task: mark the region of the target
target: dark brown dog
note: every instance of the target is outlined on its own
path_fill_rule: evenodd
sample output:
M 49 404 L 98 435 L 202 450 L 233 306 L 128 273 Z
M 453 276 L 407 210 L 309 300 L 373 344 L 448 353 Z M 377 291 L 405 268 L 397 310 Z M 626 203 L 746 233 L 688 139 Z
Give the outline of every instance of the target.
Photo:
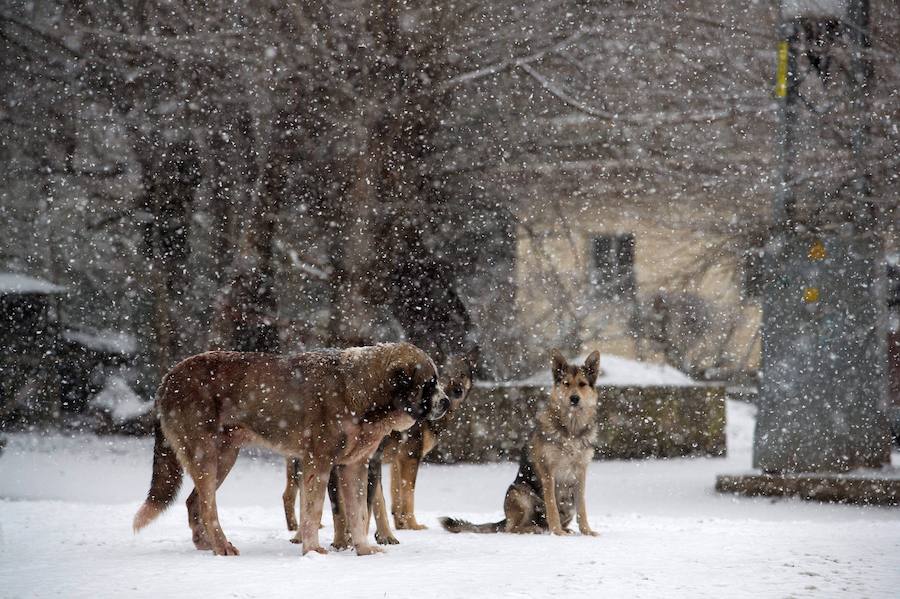
M 555 349 L 552 353 L 552 370 L 554 382 L 549 401 L 538 414 L 536 428 L 523 452 L 517 477 L 507 491 L 504 504 L 505 519 L 495 523 L 475 524 L 451 518 L 441 518 L 441 524 L 448 532 L 486 532 L 537 533 L 547 531 L 560 535 L 572 534 L 568 527 L 576 512 L 580 533 L 595 536 L 588 523 L 585 498 L 586 470 L 594 454 L 594 443 L 597 432 L 596 422 L 598 395 L 594 387 L 599 371 L 599 352 L 592 352 L 583 366 L 570 365 Z
M 417 420 L 440 418 L 449 407 L 449 401 L 438 384 L 436 368 L 428 355 L 409 343 L 399 343 L 341 350 L 314 351 L 288 356 L 254 353 L 210 352 L 188 358 L 174 367 L 165 377 L 157 393 L 156 406 L 158 417 L 151 487 L 133 522 L 136 531 L 147 525 L 175 499 L 185 468 L 196 485 L 186 503 L 196 548 L 213 550 L 216 555 L 238 555 L 237 549 L 226 539 L 218 520 L 215 493 L 234 464 L 241 444 L 258 443 L 300 460 L 303 471 L 303 510 L 300 531 L 304 552 L 325 552 L 317 539 L 327 481 L 334 465 L 350 537 L 359 556 L 379 550 L 366 543 L 366 508 L 364 502 L 368 460 L 388 433 L 412 426 Z
M 393 431 L 384 441 L 369 463 L 368 496 L 369 512 L 374 514 L 376 523 L 375 540 L 380 544 L 395 544 L 399 542 L 391 531 L 381 480 L 381 466 L 383 462 L 391 464 L 391 482 L 392 510 L 396 528 L 421 530 L 425 527 L 417 523 L 414 513 L 414 496 L 417 474 L 422 460 L 435 446 L 446 425 L 446 420 L 429 420 L 418 422 L 405 431 Z M 477 349 L 464 354 L 451 356 L 440 371 L 439 384 L 450 399 L 449 417 L 462 404 L 472 386 L 475 367 L 478 358 Z M 287 465 L 286 487 L 282 497 L 288 530 L 297 530 L 295 507 L 301 476 L 300 461 L 288 459 Z M 341 522 L 341 507 L 335 484 L 330 484 L 329 489 L 336 525 Z M 341 548 L 344 535 L 336 527 L 336 546 Z M 300 542 L 298 534 L 292 542 Z

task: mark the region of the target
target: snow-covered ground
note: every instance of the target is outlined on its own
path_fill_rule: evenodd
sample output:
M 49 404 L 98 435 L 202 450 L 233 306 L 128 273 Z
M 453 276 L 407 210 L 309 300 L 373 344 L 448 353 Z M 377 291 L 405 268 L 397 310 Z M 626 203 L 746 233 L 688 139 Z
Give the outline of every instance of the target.
M 226 533 L 243 554 L 236 558 L 218 558 L 192 548 L 182 501 L 139 535 L 131 534 L 131 518 L 148 487 L 152 446 L 148 439 L 10 435 L 0 467 L 0 597 L 120 597 L 484 597 L 900 597 L 900 509 L 809 504 L 794 500 L 751 499 L 717 495 L 713 490 L 714 475 L 749 469 L 752 407 L 729 402 L 729 454 L 728 458 L 596 462 L 590 469 L 588 499 L 591 522 L 600 538 L 496 535 L 451 535 L 437 528 L 437 517 L 447 514 L 483 521 L 501 518 L 504 491 L 514 475 L 514 464 L 423 467 L 416 500 L 419 519 L 431 527 L 425 532 L 397 532 L 401 544 L 380 555 L 361 558 L 348 551 L 300 558 L 298 548 L 289 543 L 281 512 L 282 466 L 276 458 L 256 452 L 243 457 L 219 493 L 220 516 Z M 331 526 L 325 525 L 321 538 L 331 540 Z

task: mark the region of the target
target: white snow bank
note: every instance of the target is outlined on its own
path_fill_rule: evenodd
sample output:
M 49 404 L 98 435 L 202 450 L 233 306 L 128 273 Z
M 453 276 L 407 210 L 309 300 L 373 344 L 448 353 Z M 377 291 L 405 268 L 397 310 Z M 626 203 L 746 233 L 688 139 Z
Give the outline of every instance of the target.
M 125 355 L 134 353 L 137 349 L 136 339 L 130 334 L 113 330 L 92 331 L 85 329 L 65 329 L 62 334 L 64 339 L 77 343 L 91 349 L 105 352 Z
M 16 273 L 4 272 L 0 274 L 0 295 L 7 294 L 51 294 L 65 292 L 66 288 L 49 282 L 45 280 Z
M 734 457 L 735 455 L 744 456 L 749 455 L 752 450 L 753 438 L 757 410 L 756 406 L 746 402 L 728 399 L 726 403 L 726 436 L 728 453 Z
M 608 354 L 601 354 L 600 365 L 602 371 L 597 381 L 598 386 L 642 387 L 655 386 L 693 386 L 699 384 L 686 374 L 668 365 L 639 361 Z M 549 367 L 534 375 L 521 380 L 498 383 L 481 383 L 481 386 L 553 386 L 552 376 Z M 588 355 L 583 355 L 572 361 L 577 364 L 583 364 Z
M 91 405 L 108 411 L 115 422 L 120 423 L 142 416 L 151 409 L 153 402 L 143 400 L 134 392 L 123 378 L 114 375 L 107 378 L 103 389 L 90 400 Z

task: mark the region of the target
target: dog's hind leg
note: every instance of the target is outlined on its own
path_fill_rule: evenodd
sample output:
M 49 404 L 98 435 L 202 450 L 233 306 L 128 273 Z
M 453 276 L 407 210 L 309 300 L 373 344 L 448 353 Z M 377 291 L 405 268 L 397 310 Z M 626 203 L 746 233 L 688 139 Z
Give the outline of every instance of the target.
M 196 488 L 194 488 L 191 492 L 187 499 L 186 504 L 188 515 L 188 520 L 192 533 L 192 540 L 196 549 L 201 550 L 208 550 L 213 549 L 209 541 L 201 521 L 199 499 Z
M 223 474 L 219 478 L 218 465 L 221 442 L 218 435 L 210 434 L 190 446 L 185 447 L 186 469 L 193 479 L 199 505 L 200 520 L 207 540 L 215 555 L 239 555 L 239 551 L 228 541 L 219 523 L 216 500 L 216 490 L 228 471 L 223 468 Z M 235 462 L 232 457 L 231 466 Z
M 508 489 L 504 502 L 505 524 L 505 532 L 517 534 L 532 534 L 545 532 L 536 522 L 537 517 L 535 503 L 536 498 L 529 491 L 523 491 L 521 487 L 514 485 Z
M 282 495 L 285 516 L 288 530 L 295 531 L 298 529 L 298 525 L 296 515 L 296 505 L 300 484 L 300 461 L 294 458 L 286 458 L 286 487 Z
M 217 459 L 216 478 L 216 488 L 220 487 L 225 478 L 233 467 L 239 454 L 240 445 L 236 437 L 232 435 L 229 430 L 220 434 L 220 439 Z M 189 522 L 192 532 L 192 539 L 195 546 L 198 550 L 208 550 L 213 548 L 202 522 L 199 499 L 196 487 L 194 487 L 186 502 Z

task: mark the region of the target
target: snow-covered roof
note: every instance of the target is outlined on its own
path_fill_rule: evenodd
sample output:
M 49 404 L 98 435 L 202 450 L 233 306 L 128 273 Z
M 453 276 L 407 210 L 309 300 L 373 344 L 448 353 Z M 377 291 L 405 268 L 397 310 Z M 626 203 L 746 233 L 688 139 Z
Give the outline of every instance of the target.
M 135 338 L 131 334 L 115 331 L 91 331 L 83 329 L 65 329 L 62 334 L 65 340 L 76 343 L 93 350 L 124 355 L 136 353 L 137 345 Z
M 600 365 L 602 371 L 597 381 L 597 386 L 634 387 L 667 386 L 693 386 L 699 384 L 684 373 L 668 365 L 638 361 L 618 356 L 607 354 L 601 354 Z M 547 368 L 536 374 L 525 379 L 500 383 L 501 386 L 552 386 L 553 382 L 549 364 Z M 583 364 L 587 356 L 585 355 L 571 361 L 576 364 Z M 482 383 L 486 385 L 494 386 L 498 383 Z
M 847 0 L 783 0 L 782 5 L 782 17 L 787 18 L 825 16 L 839 18 L 844 18 L 847 14 Z
M 65 292 L 66 288 L 49 282 L 45 280 L 17 273 L 4 272 L 0 272 L 0 295 L 25 294 L 56 294 Z
M 107 410 L 118 424 L 131 419 L 140 417 L 149 411 L 153 405 L 153 401 L 144 401 L 135 393 L 124 379 L 118 376 L 110 376 L 105 383 L 104 388 L 93 397 L 90 402 L 94 406 Z

